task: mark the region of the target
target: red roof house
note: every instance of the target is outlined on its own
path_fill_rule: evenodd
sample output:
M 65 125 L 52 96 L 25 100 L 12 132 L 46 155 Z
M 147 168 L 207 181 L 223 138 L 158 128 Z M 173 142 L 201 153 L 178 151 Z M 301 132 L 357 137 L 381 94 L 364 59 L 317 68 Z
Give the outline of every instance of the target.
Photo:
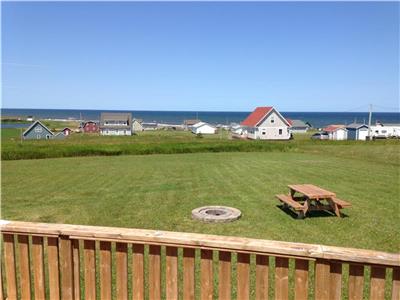
M 274 107 L 269 106 L 267 107 L 258 107 L 243 121 L 241 123 L 242 126 L 247 127 L 247 131 L 248 133 L 247 137 L 251 139 L 280 140 L 285 140 L 290 139 L 291 135 L 289 129 L 291 126 L 290 122 L 283 117 Z

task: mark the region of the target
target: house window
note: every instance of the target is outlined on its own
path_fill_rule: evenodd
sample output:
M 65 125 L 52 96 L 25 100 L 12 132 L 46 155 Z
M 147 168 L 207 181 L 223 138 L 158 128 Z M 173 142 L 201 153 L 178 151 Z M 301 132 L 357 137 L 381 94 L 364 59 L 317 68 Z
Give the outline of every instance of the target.
M 274 123 L 274 118 L 272 116 L 271 120 L 271 123 Z
M 267 132 L 262 132 L 263 135 L 267 134 L 265 133 Z
M 279 135 L 282 135 L 282 129 L 279 129 Z
M 41 133 L 42 131 L 42 127 L 39 126 L 35 128 L 35 132 L 37 133 Z

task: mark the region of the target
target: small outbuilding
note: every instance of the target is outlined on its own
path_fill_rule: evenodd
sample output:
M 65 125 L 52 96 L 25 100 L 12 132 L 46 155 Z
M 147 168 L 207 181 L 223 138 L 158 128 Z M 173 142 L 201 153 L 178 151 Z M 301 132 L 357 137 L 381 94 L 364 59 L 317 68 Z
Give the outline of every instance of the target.
M 329 137 L 330 140 L 347 140 L 347 130 L 345 127 L 345 125 L 329 125 L 329 126 L 324 128 L 323 131 L 327 133 Z
M 39 140 L 40 139 L 50 139 L 54 136 L 53 132 L 49 129 L 42 123 L 38 120 L 37 120 L 23 132 L 22 137 L 24 139 L 35 139 Z
M 139 119 L 133 119 L 132 122 L 132 131 L 135 132 L 140 132 L 144 130 L 142 123 L 143 123 L 143 120 Z
M 62 131 L 64 135 L 65 136 L 69 136 L 72 132 L 73 131 L 69 128 L 67 127 L 62 130 Z
M 353 123 L 346 126 L 347 132 L 347 139 L 350 140 L 366 140 L 366 139 L 368 135 L 368 125 L 364 124 L 361 124 Z
M 215 134 L 217 130 L 216 127 L 204 122 L 199 122 L 195 124 L 191 127 L 191 129 L 192 133 L 197 134 Z

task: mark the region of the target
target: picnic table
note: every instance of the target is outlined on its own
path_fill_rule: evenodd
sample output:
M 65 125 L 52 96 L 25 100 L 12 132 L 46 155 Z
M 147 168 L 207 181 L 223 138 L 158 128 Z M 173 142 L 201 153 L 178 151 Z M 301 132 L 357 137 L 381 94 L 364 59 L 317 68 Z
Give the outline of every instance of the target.
M 335 193 L 332 192 L 311 184 L 297 184 L 295 185 L 288 185 L 290 191 L 288 195 L 280 194 L 275 196 L 283 203 L 284 207 L 293 209 L 297 214 L 299 218 L 304 218 L 309 211 L 328 211 L 333 212 L 336 216 L 341 217 L 340 209 L 351 206 L 352 205 L 348 202 L 337 198 Z

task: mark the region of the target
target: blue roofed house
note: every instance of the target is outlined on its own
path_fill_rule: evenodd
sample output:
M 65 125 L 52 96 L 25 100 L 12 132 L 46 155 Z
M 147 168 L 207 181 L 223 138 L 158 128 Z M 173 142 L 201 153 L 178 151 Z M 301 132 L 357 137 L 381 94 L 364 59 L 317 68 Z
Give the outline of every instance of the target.
M 25 130 L 22 135 L 23 139 L 52 139 L 54 136 L 53 132 L 49 129 L 43 124 L 39 121 L 35 121 L 30 127 Z
M 350 140 L 366 140 L 366 139 L 368 135 L 368 125 L 364 124 L 361 124 L 353 123 L 346 126 L 347 132 L 347 139 Z

